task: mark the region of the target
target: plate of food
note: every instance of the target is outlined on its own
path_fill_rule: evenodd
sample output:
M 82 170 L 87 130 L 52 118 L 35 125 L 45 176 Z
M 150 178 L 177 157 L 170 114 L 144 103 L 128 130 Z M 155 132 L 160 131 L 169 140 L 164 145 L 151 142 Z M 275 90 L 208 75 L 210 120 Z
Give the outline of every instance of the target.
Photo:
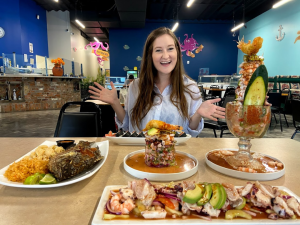
M 109 141 L 97 142 L 80 141 L 77 143 L 72 144 L 65 149 L 57 144 L 56 142 L 46 141 L 39 146 L 9 165 L 8 165 L 0 170 L 0 184 L 7 186 L 23 188 L 51 188 L 69 185 L 83 180 L 89 178 L 99 170 L 105 162 L 107 158 L 109 150 Z M 64 147 L 65 142 L 60 141 Z
M 218 149 L 212 150 L 206 153 L 205 160 L 207 165 L 213 169 L 223 174 L 234 177 L 242 179 L 251 180 L 257 180 L 264 181 L 277 179 L 285 174 L 285 164 L 279 160 L 271 156 L 259 153 L 251 152 L 252 157 L 262 164 L 262 169 L 253 169 L 245 167 L 238 167 L 237 169 L 233 168 L 230 164 L 227 163 L 226 158 L 234 155 L 239 149 L 222 148 L 224 149 Z
M 133 131 L 134 132 L 124 131 L 121 129 L 116 133 L 112 133 L 111 131 L 107 134 L 105 136 L 107 139 L 120 145 L 145 145 L 145 133 L 146 135 L 148 131 L 149 130 L 145 128 L 143 131 L 139 132 Z M 187 134 L 183 131 L 181 126 L 174 125 L 165 123 L 162 121 L 152 120 L 146 125 L 149 126 L 147 125 L 152 123 L 152 128 L 157 129 L 162 130 L 166 128 L 168 129 L 170 128 L 164 127 L 165 128 L 161 129 L 162 127 L 168 125 L 173 128 L 173 132 L 176 143 L 176 145 L 183 143 L 187 141 L 191 138 L 191 134 Z M 155 125 L 154 127 L 153 125 L 154 123 Z
M 190 224 L 263 224 L 300 224 L 300 198 L 287 188 L 282 186 L 273 186 L 264 184 L 257 182 L 248 182 L 243 186 L 235 186 L 229 183 L 209 183 L 202 181 L 184 181 L 179 183 L 157 184 L 151 183 L 146 179 L 129 181 L 127 185 L 122 185 L 106 186 L 103 192 L 92 221 L 92 225 L 107 224 Z

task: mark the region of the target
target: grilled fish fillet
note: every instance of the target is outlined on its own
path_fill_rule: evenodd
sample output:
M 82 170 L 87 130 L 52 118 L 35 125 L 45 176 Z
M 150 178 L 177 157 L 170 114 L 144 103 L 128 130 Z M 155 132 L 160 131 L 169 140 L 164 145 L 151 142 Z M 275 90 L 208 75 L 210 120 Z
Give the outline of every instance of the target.
M 100 153 L 98 146 L 93 142 L 89 142 L 81 141 L 75 146 L 66 151 L 60 153 L 50 158 L 48 165 L 49 171 L 56 177 L 57 181 L 61 181 L 73 177 L 82 172 L 91 168 L 97 162 L 104 158 Z

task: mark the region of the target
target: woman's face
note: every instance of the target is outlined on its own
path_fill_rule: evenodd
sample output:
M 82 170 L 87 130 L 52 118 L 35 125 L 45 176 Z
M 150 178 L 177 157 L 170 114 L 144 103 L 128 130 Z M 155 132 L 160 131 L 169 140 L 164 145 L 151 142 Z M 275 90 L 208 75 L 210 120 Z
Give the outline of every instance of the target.
M 163 34 L 165 35 L 160 36 L 155 40 L 153 44 L 153 48 L 152 57 L 153 63 L 158 72 L 158 75 L 169 75 L 173 70 L 174 69 L 177 62 L 177 52 L 173 38 L 169 35 L 167 34 Z

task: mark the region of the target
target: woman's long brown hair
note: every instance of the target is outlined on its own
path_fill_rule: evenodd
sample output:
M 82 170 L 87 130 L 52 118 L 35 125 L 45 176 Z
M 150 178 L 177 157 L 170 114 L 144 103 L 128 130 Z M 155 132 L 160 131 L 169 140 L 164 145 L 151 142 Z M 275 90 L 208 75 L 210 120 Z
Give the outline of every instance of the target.
M 136 102 L 131 114 L 131 120 L 132 124 L 137 126 L 140 130 L 141 121 L 147 114 L 154 104 L 154 99 L 157 94 L 155 93 L 154 89 L 154 80 L 158 73 L 153 63 L 152 56 L 153 48 L 153 44 L 156 39 L 160 36 L 166 34 L 170 35 L 174 40 L 175 46 L 177 53 L 177 62 L 175 67 L 171 73 L 170 79 L 172 90 L 170 97 L 172 103 L 178 110 L 181 116 L 185 118 L 189 119 L 188 110 L 188 104 L 184 92 L 188 93 L 192 97 L 192 91 L 187 88 L 189 87 L 184 85 L 183 76 L 185 73 L 183 66 L 182 58 L 181 53 L 181 48 L 178 40 L 174 34 L 171 30 L 165 27 L 160 27 L 150 33 L 148 37 L 144 46 L 143 55 L 141 66 L 141 70 L 139 80 L 139 94 Z

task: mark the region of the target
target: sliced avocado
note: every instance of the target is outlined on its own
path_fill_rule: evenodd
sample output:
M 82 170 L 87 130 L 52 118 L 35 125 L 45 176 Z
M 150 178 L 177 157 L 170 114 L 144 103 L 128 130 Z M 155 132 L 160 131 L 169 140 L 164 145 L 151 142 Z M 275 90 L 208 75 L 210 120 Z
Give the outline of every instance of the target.
M 154 135 L 159 134 L 159 129 L 155 128 L 151 128 L 151 129 L 147 131 L 149 132 L 147 132 L 149 136 L 153 136 Z
M 211 198 L 209 202 L 213 207 L 215 209 L 220 209 L 221 202 L 223 201 L 222 197 L 223 197 L 222 191 L 219 184 L 215 183 L 217 184 L 212 184 L 212 191 L 213 193 Z
M 260 65 L 255 71 L 252 75 L 252 76 L 245 91 L 244 104 L 245 105 L 264 105 L 266 95 L 268 86 L 268 73 L 266 68 L 264 65 Z
M 197 203 L 196 202 L 203 196 L 204 192 L 204 187 L 201 185 L 195 185 L 195 189 L 193 190 L 188 190 L 184 196 L 183 199 L 183 201 L 191 204 Z
M 220 185 L 219 183 L 222 194 L 222 202 L 221 200 L 220 204 L 218 208 L 221 209 L 225 203 L 227 198 L 227 194 L 224 188 L 221 184 Z
M 204 194 L 201 199 L 197 202 L 198 203 L 196 204 L 200 206 L 205 204 L 211 199 L 212 193 L 212 188 L 211 184 L 206 183 L 204 188 L 205 190 Z

